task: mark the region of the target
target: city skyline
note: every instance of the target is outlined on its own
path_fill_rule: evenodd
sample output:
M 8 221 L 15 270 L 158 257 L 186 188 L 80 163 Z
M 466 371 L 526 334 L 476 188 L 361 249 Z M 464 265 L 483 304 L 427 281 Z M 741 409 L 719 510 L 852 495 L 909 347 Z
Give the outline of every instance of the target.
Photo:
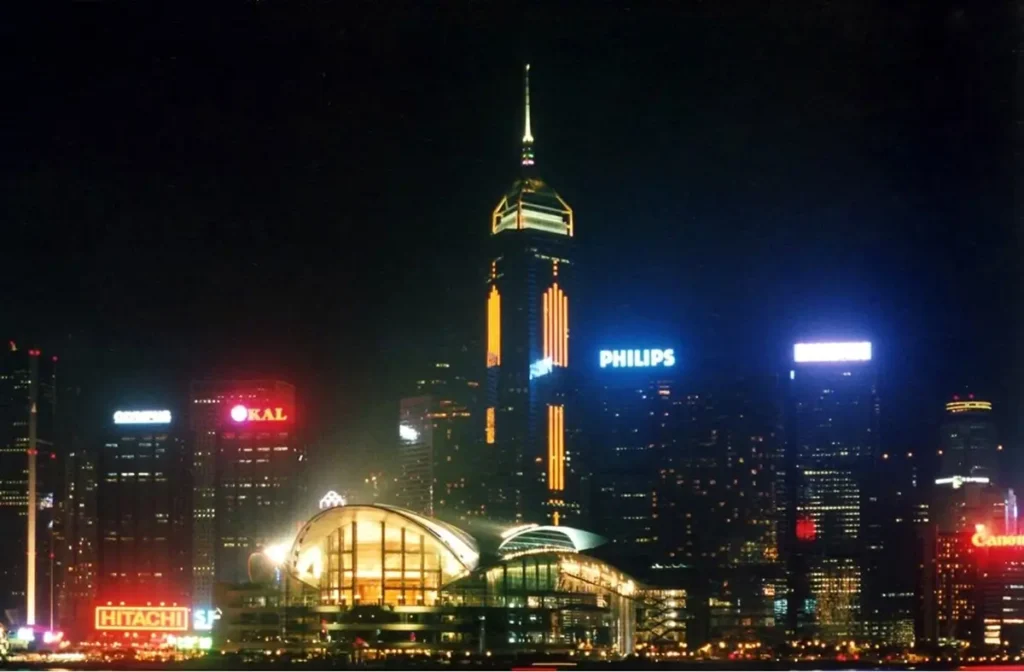
M 829 3 L 799 14 L 773 7 L 534 8 L 504 23 L 500 7 L 354 9 L 267 6 L 117 13 L 102 3 L 47 20 L 24 11 L 12 48 L 45 47 L 12 75 L 9 88 L 22 94 L 0 192 L 8 204 L 1 281 L 14 290 L 0 319 L 0 476 L 5 531 L 28 556 L 3 572 L 4 616 L 19 647 L 68 641 L 132 639 L 131 647 L 264 646 L 438 650 L 453 647 L 525 652 L 538 647 L 708 656 L 766 646 L 777 656 L 821 639 L 843 660 L 866 646 L 910 653 L 973 646 L 1024 653 L 1024 566 L 1016 494 L 1024 489 L 1024 347 L 1016 188 L 1009 74 L 1020 42 L 1007 8 L 856 8 Z M 517 26 L 519 43 L 498 51 L 492 46 Z M 378 609 L 388 624 L 363 622 Z
M 43 19 L 29 12 L 11 19 L 26 29 L 11 48 L 57 40 L 61 26 L 85 22 L 72 38 L 95 68 L 60 70 L 58 83 L 80 93 L 65 106 L 46 106 L 47 98 L 27 95 L 7 169 L 13 256 L 2 266 L 7 287 L 34 277 L 0 318 L 5 334 L 64 356 L 96 380 L 116 372 L 130 378 L 185 379 L 186 366 L 230 378 L 251 372 L 293 380 L 309 393 L 316 442 L 366 457 L 389 441 L 395 401 L 409 382 L 405 370 L 433 357 L 427 343 L 441 340 L 460 346 L 484 337 L 475 290 L 485 278 L 486 217 L 515 167 L 522 119 L 517 74 L 526 61 L 534 63 L 535 121 L 545 174 L 587 223 L 578 267 L 588 289 L 580 298 L 581 335 L 619 332 L 626 319 L 678 338 L 690 364 L 782 361 L 789 342 L 825 331 L 867 333 L 880 347 L 882 399 L 913 411 L 902 425 L 882 428 L 896 442 L 921 443 L 936 401 L 967 383 L 993 399 L 1000 414 L 1017 404 L 1005 329 L 990 329 L 981 348 L 957 316 L 965 310 L 984 323 L 1010 306 L 1007 293 L 973 291 L 1014 282 L 1008 196 L 986 174 L 1002 160 L 1008 124 L 998 82 L 967 97 L 962 85 L 976 77 L 971 58 L 1008 59 L 998 38 L 978 45 L 960 37 L 997 29 L 999 11 L 979 8 L 906 14 L 878 8 L 859 14 L 836 6 L 810 19 L 767 8 L 735 13 L 696 7 L 681 10 L 678 39 L 662 54 L 645 35 L 663 35 L 669 10 L 603 10 L 566 36 L 575 51 L 555 48 L 559 10 L 531 13 L 529 37 L 513 50 L 468 64 L 459 58 L 499 25 L 488 11 L 421 17 L 451 34 L 447 45 L 413 40 L 435 58 L 414 63 L 397 44 L 385 43 L 372 76 L 350 60 L 372 45 L 367 36 L 334 33 L 344 22 L 334 10 L 294 15 L 254 6 L 133 34 L 142 15 L 114 15 L 103 5 Z M 12 75 L 14 88 L 26 92 L 57 64 L 43 56 Z M 400 34 L 409 18 L 397 10 L 368 19 L 383 34 Z M 856 39 L 876 29 L 890 31 L 882 53 L 870 57 Z M 95 40 L 105 30 L 125 42 L 131 64 Z M 122 97 L 125 117 L 117 124 L 100 112 L 107 96 Z M 230 18 L 239 18 L 229 49 L 210 30 Z M 626 29 L 607 50 L 592 39 L 621 20 Z M 956 233 L 970 220 L 977 247 L 962 254 Z M 287 322 L 288 329 L 251 331 L 246 325 L 256 317 Z M 247 104 L 275 84 L 297 94 Z M 785 26 L 803 40 L 787 46 L 767 38 Z M 298 44 L 281 36 L 278 19 L 310 39 Z M 193 86 L 194 97 L 168 99 L 163 90 Z M 954 112 L 949 122 L 929 117 L 939 102 Z M 869 118 L 846 113 L 869 101 L 878 106 Z M 288 45 L 270 56 L 262 46 L 276 38 Z M 120 86 L 141 77 L 153 84 L 140 90 Z M 930 67 L 942 67 L 941 87 L 926 76 Z M 414 227 L 397 203 L 415 204 Z M 45 251 L 33 231 L 52 230 Z M 214 87 L 218 71 L 232 80 L 230 88 Z M 759 60 L 743 56 L 751 44 L 763 51 Z M 865 58 L 848 70 L 844 52 Z M 763 80 L 787 83 L 768 92 Z

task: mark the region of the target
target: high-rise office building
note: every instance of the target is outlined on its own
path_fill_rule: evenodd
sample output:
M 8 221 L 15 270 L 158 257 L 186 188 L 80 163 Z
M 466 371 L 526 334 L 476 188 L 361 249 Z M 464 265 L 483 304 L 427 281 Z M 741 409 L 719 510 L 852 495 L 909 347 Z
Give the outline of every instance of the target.
M 108 436 L 97 452 L 97 545 L 96 598 L 98 602 L 164 601 L 187 605 L 191 588 L 189 515 L 190 493 L 187 434 L 180 419 L 173 417 L 171 410 L 124 410 L 114 412 Z
M 464 359 L 456 352 L 454 357 L 432 363 L 415 386 L 417 396 L 402 399 L 400 403 L 399 432 L 399 450 L 400 470 L 395 499 L 400 505 L 423 514 L 461 521 L 486 515 L 486 485 L 480 451 L 482 420 L 479 411 L 479 382 L 466 376 Z
M 430 416 L 433 412 L 433 399 L 429 396 L 402 398 L 399 409 L 399 445 L 398 450 L 400 466 L 399 484 L 396 493 L 396 499 L 402 507 L 433 517 L 434 499 L 434 464 L 433 425 Z
M 879 406 L 875 369 L 870 342 L 850 343 L 800 343 L 795 346 L 789 389 L 786 468 L 789 480 L 790 512 L 788 530 L 789 577 L 793 591 L 788 606 L 791 629 L 800 637 L 811 636 L 834 640 L 850 639 L 863 633 L 861 613 L 867 540 L 865 515 L 869 498 L 867 487 L 878 446 Z
M 779 530 L 782 495 L 781 468 L 782 429 L 779 384 L 774 376 L 715 381 L 695 387 L 682 398 L 682 451 L 667 465 L 670 471 L 658 494 L 662 510 L 662 537 L 672 541 L 675 561 L 691 567 L 687 593 L 692 596 L 693 621 L 688 627 L 688 637 L 695 644 L 713 640 L 755 642 L 782 638 L 780 606 L 786 603 L 787 585 L 779 551 Z
M 193 551 L 193 589 L 202 591 L 193 596 L 193 604 L 201 608 L 211 608 L 213 582 L 240 583 L 248 578 L 248 556 L 266 547 L 291 539 L 306 508 L 304 472 L 305 451 L 300 442 L 298 431 L 301 423 L 294 385 L 273 379 L 247 381 L 202 381 L 192 383 L 191 425 L 196 435 L 192 467 L 199 482 L 193 489 L 193 522 L 200 528 L 193 533 L 193 543 L 202 545 Z
M 923 540 L 926 560 L 923 581 L 923 612 L 922 635 L 928 640 L 942 644 L 965 643 L 984 645 L 986 639 L 1000 638 L 1003 616 L 1001 603 L 995 613 L 986 615 L 986 602 L 1002 602 L 1004 568 L 985 557 L 985 569 L 979 567 L 981 550 L 969 542 L 978 525 L 995 534 L 1015 534 L 1015 517 L 1008 516 L 1007 501 L 1011 492 L 997 486 L 999 446 L 991 402 L 969 395 L 955 395 L 946 404 L 939 440 L 939 466 L 931 503 L 932 523 Z M 1010 564 L 1011 575 L 1020 568 Z M 1008 615 L 1020 619 L 1020 613 Z
M 696 382 L 677 374 L 674 349 L 602 350 L 597 361 L 596 402 L 588 441 L 594 464 L 593 528 L 611 541 L 600 552 L 651 585 L 685 586 L 688 597 L 687 637 L 696 645 L 717 639 L 732 642 L 771 641 L 773 633 L 782 633 L 776 608 L 785 602 L 784 572 L 779 553 L 779 505 L 782 499 L 781 448 L 782 439 L 780 389 L 775 377 Z
M 0 565 L 0 615 L 7 614 L 18 624 L 46 624 L 50 618 L 51 537 L 50 533 L 55 489 L 58 485 L 58 463 L 54 441 L 54 430 L 56 419 L 56 357 L 43 357 L 39 349 L 22 349 L 11 341 L 0 357 L 0 533 L 12 550 Z
M 930 516 L 921 469 L 922 457 L 912 450 L 896 451 L 875 455 L 869 476 L 862 487 L 862 591 L 859 632 L 864 639 L 874 644 L 911 647 L 915 644 L 919 608 L 918 591 L 924 559 L 920 541 L 926 533 Z M 895 557 L 901 558 L 901 562 L 892 562 Z
M 675 458 L 681 451 L 685 438 L 682 433 L 685 392 L 676 372 L 673 349 L 668 349 L 671 365 L 648 368 L 601 367 L 593 386 L 595 407 L 589 411 L 588 444 L 591 450 L 594 475 L 591 516 L 593 529 L 609 539 L 605 552 L 612 554 L 619 565 L 638 575 L 649 570 L 652 564 L 664 565 L 679 562 L 670 551 L 675 534 L 666 537 L 662 517 L 668 514 L 659 498 L 663 481 L 675 478 Z
M 568 373 L 571 359 L 570 324 L 574 293 L 573 236 L 575 232 L 573 212 L 569 205 L 537 175 L 530 112 L 529 65 L 525 74 L 525 121 L 521 157 L 521 176 L 500 199 L 492 214 L 491 233 L 492 252 L 486 294 L 487 330 L 486 364 L 487 368 L 484 450 L 496 476 L 490 489 L 492 498 L 489 515 L 501 519 L 556 524 L 574 522 L 581 512 L 571 430 L 576 422 L 570 402 Z
M 55 602 L 58 616 L 57 625 L 70 639 L 83 636 L 92 629 L 97 585 L 98 560 L 97 519 L 98 490 L 96 450 L 86 449 L 84 445 L 72 445 L 64 460 L 64 472 L 63 497 L 59 499 L 58 511 L 59 523 L 54 536 L 58 547 L 56 556 L 58 565 Z
M 273 380 L 203 380 L 191 382 L 190 391 L 190 426 L 193 436 L 192 550 L 193 604 L 196 608 L 212 608 L 214 582 L 220 577 L 235 581 L 245 576 L 246 549 L 278 527 L 279 518 L 291 514 L 299 464 L 305 455 L 297 442 L 296 429 L 295 388 L 289 383 Z M 216 562 L 223 557 L 228 564 L 221 573 Z M 249 409 L 257 416 L 250 422 Z M 281 409 L 281 420 L 277 419 L 276 410 Z M 244 445 L 255 441 L 261 445 Z M 245 515 L 255 516 L 251 521 Z
M 998 439 L 990 401 L 979 399 L 972 393 L 963 396 L 955 395 L 946 403 L 944 419 L 941 428 L 939 477 L 987 476 L 994 479 L 998 472 L 998 453 L 1001 449 Z

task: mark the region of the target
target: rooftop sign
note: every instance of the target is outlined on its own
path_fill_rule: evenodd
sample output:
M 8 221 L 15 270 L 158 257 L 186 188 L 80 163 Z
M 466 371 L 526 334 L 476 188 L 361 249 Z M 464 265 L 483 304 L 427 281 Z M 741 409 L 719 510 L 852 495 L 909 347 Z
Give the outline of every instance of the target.
M 173 418 L 170 410 L 139 410 L 137 411 L 116 411 L 113 416 L 113 420 L 115 424 L 169 424 Z
M 802 363 L 823 362 L 837 362 L 870 361 L 872 357 L 872 342 L 835 342 L 833 343 L 797 343 L 794 347 L 794 361 Z
M 635 368 L 658 367 L 673 367 L 676 362 L 674 348 L 654 349 L 631 350 L 627 349 L 617 350 L 600 350 L 599 355 L 599 363 L 601 368 Z
M 189 609 L 185 607 L 159 607 L 97 606 L 95 610 L 95 629 L 102 631 L 118 631 L 183 632 L 188 631 Z
M 235 404 L 230 411 L 230 417 L 236 423 L 252 422 L 269 423 L 274 423 L 287 422 L 289 419 L 289 415 L 283 407 L 248 407 L 242 404 Z
M 985 548 L 992 547 L 1024 547 L 1024 535 L 990 535 L 985 524 L 976 524 L 976 531 L 971 540 L 972 546 Z

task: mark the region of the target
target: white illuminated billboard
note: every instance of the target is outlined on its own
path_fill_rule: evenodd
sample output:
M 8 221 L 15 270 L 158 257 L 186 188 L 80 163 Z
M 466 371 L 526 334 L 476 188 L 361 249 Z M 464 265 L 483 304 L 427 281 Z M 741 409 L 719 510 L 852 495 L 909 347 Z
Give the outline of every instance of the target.
M 400 440 L 413 443 L 419 440 L 420 432 L 411 426 L 406 424 L 400 424 L 399 429 Z
M 828 343 L 797 343 L 794 347 L 794 361 L 800 363 L 827 362 L 841 362 L 870 361 L 872 357 L 872 344 L 868 342 L 830 342 Z
M 136 411 L 118 411 L 114 413 L 113 418 L 115 424 L 167 424 L 171 422 L 172 418 L 171 411 L 167 410 L 140 410 Z

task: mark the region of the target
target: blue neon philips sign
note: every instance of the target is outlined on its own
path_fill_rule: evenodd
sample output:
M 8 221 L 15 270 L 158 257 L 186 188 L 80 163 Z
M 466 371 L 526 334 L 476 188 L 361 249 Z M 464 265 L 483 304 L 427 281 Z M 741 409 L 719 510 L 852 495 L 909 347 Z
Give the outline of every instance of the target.
M 673 348 L 667 349 L 619 350 L 601 350 L 599 354 L 600 368 L 634 368 L 657 367 L 671 367 L 675 365 L 676 361 Z

